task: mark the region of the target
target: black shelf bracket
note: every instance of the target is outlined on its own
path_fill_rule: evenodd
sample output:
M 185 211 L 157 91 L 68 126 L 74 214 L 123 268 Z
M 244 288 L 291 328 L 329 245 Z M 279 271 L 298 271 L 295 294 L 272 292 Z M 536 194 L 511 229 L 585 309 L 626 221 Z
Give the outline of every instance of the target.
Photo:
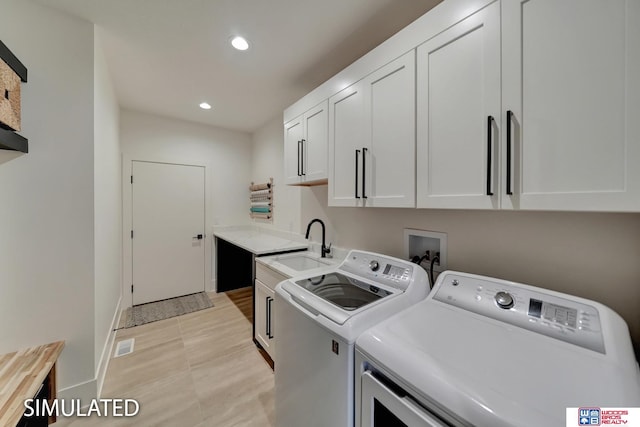
M 5 150 L 10 150 L 28 153 L 28 140 L 15 132 L 0 126 L 0 149 Z M 27 69 L 8 48 L 1 40 L 0 43 L 0 59 L 6 63 L 20 78 L 22 82 L 27 82 Z
M 1 40 L 0 42 L 0 57 L 20 78 L 22 82 L 27 82 L 27 69 L 17 58 Z

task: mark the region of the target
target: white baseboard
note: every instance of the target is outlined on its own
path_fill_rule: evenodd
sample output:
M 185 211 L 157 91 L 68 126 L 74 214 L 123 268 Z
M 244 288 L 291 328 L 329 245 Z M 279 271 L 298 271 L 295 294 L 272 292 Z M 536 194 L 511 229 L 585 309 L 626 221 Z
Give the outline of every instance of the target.
M 97 389 L 97 397 L 100 398 L 105 377 L 113 349 L 116 334 L 116 330 L 119 324 L 121 315 L 121 310 L 122 296 L 121 296 L 115 310 L 110 328 L 108 337 L 105 343 L 96 373 Z
M 97 397 L 97 382 L 95 378 L 91 380 L 83 383 L 78 384 L 62 389 L 58 390 L 57 395 L 57 399 L 79 399 L 83 402 L 87 402 Z
M 87 402 L 93 399 L 100 397 L 106 373 L 113 349 L 116 333 L 116 329 L 120 321 L 122 296 L 117 305 L 113 316 L 109 334 L 103 348 L 102 354 L 96 372 L 95 378 L 85 382 L 81 383 L 62 389 L 58 390 L 57 398 L 62 399 L 81 399 L 82 402 Z

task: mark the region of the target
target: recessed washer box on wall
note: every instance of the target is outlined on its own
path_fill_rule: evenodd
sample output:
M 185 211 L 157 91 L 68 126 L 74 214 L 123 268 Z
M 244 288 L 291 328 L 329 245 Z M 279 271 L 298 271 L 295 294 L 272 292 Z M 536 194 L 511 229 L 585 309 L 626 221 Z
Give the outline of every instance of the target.
M 407 229 L 404 229 L 404 258 L 409 260 L 415 256 L 423 256 L 428 250 L 430 254 L 439 254 L 439 260 L 434 265 L 434 274 L 447 270 L 447 234 L 441 232 L 412 229 Z

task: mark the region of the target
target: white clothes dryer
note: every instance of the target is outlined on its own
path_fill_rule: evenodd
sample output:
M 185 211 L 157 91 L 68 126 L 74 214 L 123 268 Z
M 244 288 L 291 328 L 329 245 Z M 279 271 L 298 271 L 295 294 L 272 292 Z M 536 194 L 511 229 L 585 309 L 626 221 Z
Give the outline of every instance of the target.
M 356 417 L 358 426 L 415 427 L 454 425 L 488 427 L 540 427 L 566 426 L 567 416 L 572 425 L 578 426 L 578 413 L 569 416 L 567 408 L 593 407 L 618 408 L 640 407 L 640 374 L 626 323 L 618 314 L 600 303 L 573 296 L 512 282 L 470 274 L 447 271 L 440 275 L 433 290 L 426 299 L 366 331 L 357 339 L 356 372 Z

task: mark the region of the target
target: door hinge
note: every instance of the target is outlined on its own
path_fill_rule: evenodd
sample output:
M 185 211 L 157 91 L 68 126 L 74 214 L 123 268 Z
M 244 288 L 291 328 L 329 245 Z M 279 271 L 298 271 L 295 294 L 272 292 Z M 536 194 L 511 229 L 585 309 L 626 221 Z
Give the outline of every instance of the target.
M 134 291 L 134 286 L 132 283 L 131 288 L 131 293 L 135 292 Z
M 131 175 L 130 179 L 131 177 L 131 184 L 133 184 L 133 175 Z
M 131 231 L 131 239 L 133 239 L 134 235 L 134 233 L 132 229 Z

